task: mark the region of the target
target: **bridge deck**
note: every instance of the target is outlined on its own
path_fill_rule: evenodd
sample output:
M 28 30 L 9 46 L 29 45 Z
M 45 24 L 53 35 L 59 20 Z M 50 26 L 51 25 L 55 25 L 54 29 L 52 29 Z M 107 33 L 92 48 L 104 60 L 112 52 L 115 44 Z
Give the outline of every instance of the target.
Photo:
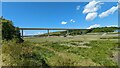
M 20 28 L 21 31 L 22 29 L 22 38 L 23 36 L 23 30 L 47 30 L 48 37 L 49 35 L 49 30 L 67 30 L 67 36 L 69 34 L 68 31 L 69 30 L 90 30 L 88 29 L 82 29 L 70 28 Z
M 89 30 L 87 29 L 83 29 L 71 28 L 19 28 L 22 30 Z

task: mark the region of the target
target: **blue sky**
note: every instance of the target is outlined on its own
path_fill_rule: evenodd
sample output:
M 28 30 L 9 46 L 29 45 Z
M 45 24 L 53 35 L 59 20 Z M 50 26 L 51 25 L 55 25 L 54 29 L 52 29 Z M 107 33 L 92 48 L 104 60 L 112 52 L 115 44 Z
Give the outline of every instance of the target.
M 15 26 L 22 27 L 33 27 L 38 28 L 36 27 L 43 28 L 92 28 L 97 27 L 110 26 L 114 26 L 118 25 L 118 10 L 115 8 L 119 7 L 117 6 L 117 2 L 106 2 L 93 1 L 89 2 L 3 2 L 2 5 L 2 14 L 4 18 L 8 19 L 13 21 Z M 29 31 L 25 31 L 25 34 L 32 34 L 43 33 L 47 31 Z

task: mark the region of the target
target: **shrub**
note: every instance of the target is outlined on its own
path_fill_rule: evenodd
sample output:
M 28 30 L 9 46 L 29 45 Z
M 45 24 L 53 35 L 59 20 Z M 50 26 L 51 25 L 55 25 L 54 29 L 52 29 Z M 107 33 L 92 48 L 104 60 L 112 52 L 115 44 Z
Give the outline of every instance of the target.
M 23 40 L 20 36 L 20 31 L 18 27 L 13 26 L 13 22 L 12 21 L 1 18 L 0 19 L 1 19 L 2 27 L 2 40 L 8 40 L 6 41 L 11 40 L 14 38 L 18 41 L 16 42 L 23 42 Z

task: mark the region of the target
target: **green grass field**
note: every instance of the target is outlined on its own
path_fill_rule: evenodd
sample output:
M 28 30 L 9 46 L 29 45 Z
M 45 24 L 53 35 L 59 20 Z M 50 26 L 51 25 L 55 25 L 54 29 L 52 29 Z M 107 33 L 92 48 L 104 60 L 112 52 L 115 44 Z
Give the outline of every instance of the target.
M 50 55 L 48 54 L 44 57 L 47 57 L 46 60 L 47 61 L 49 65 L 56 66 L 66 65 L 77 66 L 82 66 L 80 65 L 87 66 L 91 66 L 98 65 L 96 66 L 104 65 L 102 66 L 107 65 L 115 65 L 114 60 L 111 60 L 114 52 L 115 53 L 118 51 L 114 50 L 114 47 L 117 47 L 117 40 L 119 39 L 113 39 L 115 38 L 111 39 L 99 39 L 103 36 L 99 35 L 80 35 L 82 36 L 66 37 L 56 37 L 34 38 L 35 37 L 31 38 L 25 38 L 25 40 L 33 42 L 35 45 L 36 46 L 40 47 L 41 48 L 47 49 L 47 51 L 51 51 L 55 54 L 53 55 L 48 58 L 47 55 Z M 104 36 L 106 37 L 112 37 L 110 33 L 109 35 Z M 106 63 L 106 62 L 110 62 L 111 63 Z M 113 37 L 115 37 L 114 34 Z M 45 54 L 45 52 L 42 53 Z M 108 59 L 109 57 L 109 61 Z M 99 50 L 101 51 L 98 51 Z M 52 59 L 54 60 L 51 60 Z
M 120 50 L 118 47 L 119 44 L 118 39 L 120 39 L 118 36 L 119 33 L 118 33 L 114 31 L 119 29 L 119 27 L 103 27 L 93 28 L 89 30 L 69 30 L 69 36 L 66 35 L 67 31 L 55 32 L 50 32 L 50 36 L 48 38 L 47 36 L 47 32 L 46 34 L 36 35 L 27 36 L 22 39 L 21 40 L 20 33 L 20 29 L 14 26 L 12 21 L 4 19 L 2 16 L 0 19 L 2 20 L 0 24 L 0 28 L 1 26 L 2 23 L 2 30 L 0 29 L 0 37 L 2 45 L 0 50 L 0 59 L 0 66 L 18 66 L 18 68 L 28 68 L 30 67 L 19 67 L 22 66 L 32 66 L 31 68 L 35 68 L 37 67 L 33 67 L 34 66 L 38 66 L 37 68 L 47 68 L 54 66 L 67 66 L 69 67 L 67 68 L 72 68 L 68 66 L 115 66 L 117 67 L 106 67 L 109 68 L 118 68 L 118 51 Z M 11 67 L 9 68 L 13 68 L 15 67 Z M 24 39 L 24 43 L 23 41 Z
M 43 62 L 49 66 L 116 66 L 118 65 L 117 61 L 118 57 L 117 57 L 119 49 L 117 48 L 119 43 L 118 44 L 118 39 L 113 37 L 118 37 L 117 35 L 113 34 L 106 34 L 105 36 L 99 35 L 101 34 L 95 35 L 90 34 L 86 34 L 84 35 L 71 36 L 65 37 L 59 37 L 55 36 L 49 37 L 26 37 L 24 38 L 25 42 L 21 44 L 17 44 L 12 41 L 8 42 L 3 42 L 3 56 L 4 64 L 2 65 L 7 65 L 22 66 L 26 65 L 31 66 L 38 66 L 42 65 Z M 7 45 L 9 46 L 4 46 Z M 14 58 L 14 62 L 13 60 Z M 102 39 L 103 38 L 105 39 Z M 17 46 L 14 46 L 15 45 Z M 42 59 L 44 60 L 41 60 Z

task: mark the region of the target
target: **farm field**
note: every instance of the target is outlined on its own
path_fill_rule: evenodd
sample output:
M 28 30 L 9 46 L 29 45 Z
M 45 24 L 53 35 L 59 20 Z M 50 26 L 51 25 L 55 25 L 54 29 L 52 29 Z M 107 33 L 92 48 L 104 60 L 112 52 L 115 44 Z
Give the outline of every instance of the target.
M 55 36 L 39 38 L 40 37 L 27 37 L 23 39 L 26 41 L 27 43 L 27 41 L 31 42 L 33 47 L 36 47 L 36 51 L 41 53 L 41 54 L 44 58 L 46 62 L 49 66 L 117 66 L 118 64 L 118 48 L 117 48 L 119 43 L 118 42 L 118 34 L 106 34 L 102 36 L 103 35 L 98 34 L 94 35 L 90 34 L 91 35 L 87 34 L 83 35 L 72 36 L 64 37 L 59 37 Z

